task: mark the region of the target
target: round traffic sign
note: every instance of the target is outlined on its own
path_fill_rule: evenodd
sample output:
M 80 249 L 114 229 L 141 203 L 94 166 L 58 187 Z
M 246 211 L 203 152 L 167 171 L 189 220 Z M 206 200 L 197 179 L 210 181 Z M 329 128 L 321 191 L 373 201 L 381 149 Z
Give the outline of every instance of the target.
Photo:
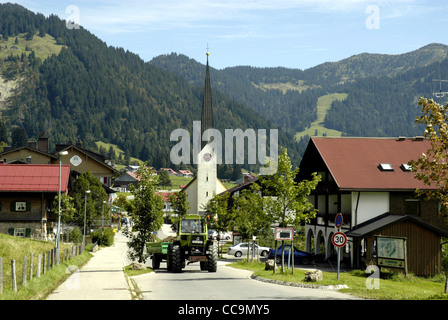
M 343 223 L 343 217 L 341 213 L 338 213 L 335 218 L 335 224 L 336 228 L 341 228 L 341 227 Z
M 347 239 L 346 235 L 344 233 L 340 232 L 337 232 L 333 234 L 332 239 L 333 244 L 337 247 L 342 247 L 346 245 Z

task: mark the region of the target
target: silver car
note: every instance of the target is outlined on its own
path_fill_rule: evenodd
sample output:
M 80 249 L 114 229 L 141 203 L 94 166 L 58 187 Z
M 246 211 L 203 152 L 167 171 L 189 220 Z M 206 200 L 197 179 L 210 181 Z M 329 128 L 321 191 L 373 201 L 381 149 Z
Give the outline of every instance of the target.
M 249 244 L 247 242 L 243 242 L 232 246 L 228 248 L 228 253 L 229 255 L 233 255 L 236 257 L 240 257 L 243 255 L 247 255 L 248 249 Z M 249 254 L 251 255 L 253 251 L 253 249 L 255 250 L 255 254 L 257 254 L 263 257 L 268 257 L 270 248 L 268 247 L 264 247 L 256 245 L 250 244 L 250 250 Z

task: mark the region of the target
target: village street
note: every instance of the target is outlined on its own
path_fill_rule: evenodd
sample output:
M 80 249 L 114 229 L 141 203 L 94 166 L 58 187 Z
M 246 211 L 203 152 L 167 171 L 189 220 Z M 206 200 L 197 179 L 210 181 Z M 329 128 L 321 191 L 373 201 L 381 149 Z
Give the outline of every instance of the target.
M 122 269 L 129 261 L 126 257 L 128 239 L 120 232 L 118 232 L 113 246 L 99 249 L 84 267 L 74 273 L 71 277 L 49 296 L 46 300 L 129 300 L 133 299 L 154 300 L 274 300 L 282 299 L 307 300 L 357 299 L 349 295 L 343 294 L 331 289 L 316 289 L 292 287 L 261 282 L 250 278 L 251 272 L 226 266 L 227 262 L 223 260 L 219 261 L 218 271 L 214 273 L 200 271 L 198 264 L 194 263 L 186 267 L 182 273 L 172 273 L 167 271 L 165 262 L 161 262 L 161 267 L 155 272 L 133 277 L 131 281 L 127 281 Z M 159 230 L 161 236 L 169 233 L 165 227 L 165 234 Z M 152 260 L 148 260 L 146 265 L 150 265 Z M 129 294 L 133 291 L 134 295 Z
M 340 293 L 335 290 L 329 289 L 317 289 L 293 287 L 266 283 L 249 278 L 252 272 L 245 270 L 236 269 L 231 267 L 225 266 L 225 262 L 220 261 L 216 273 L 201 271 L 197 263 L 187 266 L 182 273 L 169 273 L 165 267 L 165 263 L 161 263 L 161 268 L 152 273 L 139 276 L 133 278 L 141 291 L 142 298 L 146 300 L 277 300 L 281 299 L 294 300 L 328 300 L 341 299 L 345 300 L 358 298 L 349 295 Z

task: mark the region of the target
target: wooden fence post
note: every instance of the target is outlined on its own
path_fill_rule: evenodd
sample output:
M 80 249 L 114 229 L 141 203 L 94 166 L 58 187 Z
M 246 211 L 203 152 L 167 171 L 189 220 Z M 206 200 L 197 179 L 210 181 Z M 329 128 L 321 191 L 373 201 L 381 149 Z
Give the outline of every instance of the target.
M 30 280 L 34 279 L 33 278 L 33 253 L 31 253 L 30 256 Z
M 23 262 L 22 275 L 22 286 L 26 286 L 27 282 L 27 256 L 24 256 Z
M 16 275 L 15 260 L 11 260 L 11 267 L 12 283 L 12 290 L 15 292 L 17 292 L 17 286 Z
M 3 261 L 1 256 L 0 258 L 0 294 L 4 293 L 3 292 Z
M 43 273 L 45 276 L 46 270 L 46 254 L 44 251 L 43 256 L 43 267 L 42 271 L 43 269 Z
M 42 256 L 42 254 L 40 254 L 38 255 L 37 264 L 37 270 L 36 274 L 37 278 L 40 278 L 41 272 Z
M 47 271 L 51 270 L 50 269 L 51 263 L 50 264 L 51 260 L 50 261 L 51 257 L 51 250 L 49 250 L 47 254 Z

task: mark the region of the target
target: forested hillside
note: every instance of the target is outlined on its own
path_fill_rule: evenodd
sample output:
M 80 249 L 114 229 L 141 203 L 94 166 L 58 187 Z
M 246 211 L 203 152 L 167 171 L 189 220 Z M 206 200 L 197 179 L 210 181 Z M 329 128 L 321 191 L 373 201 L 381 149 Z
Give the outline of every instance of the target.
M 407 136 L 422 135 L 422 129 L 416 126 L 414 121 L 420 110 L 416 102 L 421 96 L 432 97 L 433 92 L 438 88 L 433 80 L 447 74 L 448 46 L 441 44 L 430 44 L 417 50 L 399 55 L 359 54 L 337 62 L 328 62 L 306 70 L 279 68 L 258 68 L 243 66 L 215 70 L 213 86 L 232 97 L 266 116 L 278 125 L 286 127 L 288 131 L 299 133 L 309 129 L 313 122 L 317 120 L 317 102 L 320 97 L 336 93 L 347 94 L 347 98 L 341 101 L 334 101 L 328 111 L 323 122 L 326 128 L 340 131 L 349 136 Z M 156 57 L 151 63 L 171 71 L 194 83 L 199 82 L 198 71 L 202 65 L 183 55 L 173 54 Z M 305 138 L 300 144 L 307 143 Z
M 202 105 L 203 83 L 195 85 L 172 73 L 145 62 L 136 55 L 121 48 L 110 47 L 85 29 L 66 29 L 65 22 L 54 16 L 44 18 L 16 5 L 0 5 L 0 28 L 7 37 L 17 37 L 19 41 L 26 41 L 27 34 L 35 32 L 34 37 L 44 36 L 41 30 L 55 38 L 63 47 L 58 55 L 52 55 L 43 61 L 30 60 L 34 51 L 5 59 L 4 63 L 17 66 L 17 77 L 24 79 L 13 98 L 9 100 L 9 108 L 2 112 L 2 118 L 9 128 L 22 125 L 29 137 L 37 138 L 41 131 L 50 137 L 51 144 L 72 141 L 81 141 L 83 145 L 94 150 L 96 141 L 103 141 L 117 145 L 129 155 L 148 162 L 156 168 L 170 166 L 169 151 L 176 142 L 170 142 L 170 133 L 177 128 L 185 128 L 191 132 L 193 121 L 199 120 Z M 255 111 L 214 89 L 213 100 L 216 128 L 223 131 L 227 128 L 238 128 L 269 129 L 276 127 Z M 279 144 L 287 148 L 295 163 L 300 160 L 298 146 L 292 134 L 286 134 L 281 130 Z M 203 79 L 206 73 L 203 66 L 199 76 Z M 27 20 L 26 26 L 19 26 L 22 20 Z M 13 21 L 17 27 L 9 28 Z
M 200 119 L 205 71 L 205 61 L 199 62 L 177 53 L 162 55 L 146 63 L 137 55 L 122 48 L 111 47 L 85 29 L 67 29 L 64 21 L 55 16 L 46 17 L 32 12 L 18 5 L 0 3 L 0 91 L 5 88 L 4 95 L 0 97 L 0 140 L 5 140 L 5 126 L 10 136 L 14 127 L 24 128 L 29 138 L 37 138 L 42 131 L 50 138 L 50 144 L 80 141 L 88 148 L 95 150 L 99 141 L 117 145 L 125 154 L 148 162 L 155 167 L 171 166 L 169 153 L 175 142 L 170 142 L 170 133 L 176 128 L 185 128 L 191 132 L 193 121 Z M 218 70 L 213 68 L 213 52 L 210 57 L 213 104 L 216 127 L 222 132 L 226 129 L 279 129 L 281 147 L 286 147 L 294 165 L 298 165 L 309 136 L 302 134 L 298 144 L 294 137 L 297 132 L 311 132 L 313 123 L 349 136 L 407 136 L 422 135 L 422 130 L 413 123 L 420 111 L 417 102 L 421 96 L 430 97 L 439 86 L 432 80 L 448 77 L 448 47 L 442 44 L 431 44 L 417 50 L 399 55 L 359 54 L 337 62 L 328 62 L 306 70 L 239 66 Z M 344 99 L 334 99 L 330 107 L 323 108 L 325 113 L 318 116 L 318 100 L 333 95 Z M 45 42 L 45 54 L 35 42 Z

